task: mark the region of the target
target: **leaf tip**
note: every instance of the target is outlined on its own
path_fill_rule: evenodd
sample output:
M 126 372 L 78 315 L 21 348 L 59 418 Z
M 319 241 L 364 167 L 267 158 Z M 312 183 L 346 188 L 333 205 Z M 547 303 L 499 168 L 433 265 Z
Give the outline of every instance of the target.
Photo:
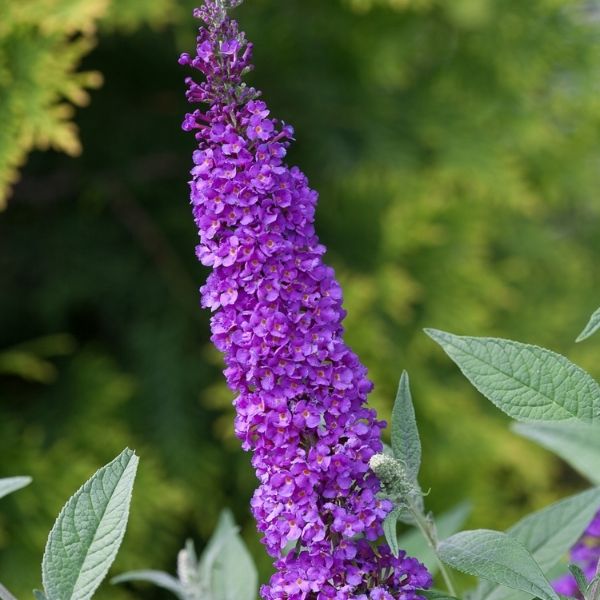
M 439 344 L 444 340 L 450 337 L 454 337 L 449 333 L 438 329 L 432 328 L 424 328 L 424 332 L 433 340 Z
M 134 458 L 139 458 L 135 451 L 136 450 L 133 450 L 128 447 L 127 447 L 122 451 L 121 455 L 130 458 L 136 457 Z

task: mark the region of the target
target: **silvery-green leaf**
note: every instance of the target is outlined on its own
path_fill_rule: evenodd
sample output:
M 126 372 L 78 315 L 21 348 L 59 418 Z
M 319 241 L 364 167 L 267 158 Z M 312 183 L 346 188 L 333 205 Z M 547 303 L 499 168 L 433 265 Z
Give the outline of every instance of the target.
M 30 484 L 33 478 L 26 476 L 17 476 L 15 477 L 4 478 L 0 479 L 0 498 L 1 498 Z
M 181 583 L 175 578 L 169 574 L 161 571 L 153 570 L 138 570 L 124 573 L 111 579 L 111 583 L 115 584 L 138 581 L 150 583 L 169 591 L 182 600 L 186 600 L 184 593 L 184 589 Z
M 398 506 L 398 511 L 397 520 L 404 524 L 413 526 L 417 524 L 416 523 L 414 515 L 412 511 L 405 505 Z M 417 500 L 417 506 L 415 507 L 419 512 L 423 511 L 422 501 L 422 497 Z
M 288 540 L 288 542 L 287 542 L 282 550 L 282 556 L 287 556 L 290 552 L 298 550 L 299 551 L 301 544 L 298 540 Z
M 556 454 L 593 483 L 600 485 L 600 426 L 576 422 L 571 423 L 543 423 L 529 424 L 519 423 L 513 424 L 513 430 L 521 435 L 530 439 Z
M 9 591 L 6 587 L 1 584 L 0 585 L 0 600 L 16 600 L 16 599 Z
M 177 573 L 180 581 L 185 584 L 191 580 L 197 578 L 199 564 L 195 549 L 194 542 L 190 539 L 188 539 L 183 549 L 179 551 L 177 561 Z
M 600 386 L 590 375 L 561 355 L 539 347 L 503 339 L 458 336 L 438 330 L 426 329 L 427 334 L 442 347 L 476 388 L 499 408 L 520 422 L 578 420 L 590 423 L 600 423 Z
M 256 568 L 250 555 L 239 534 L 232 515 L 230 511 L 224 510 L 221 514 L 216 530 L 208 544 L 200 561 L 200 571 L 203 581 L 208 581 L 212 600 L 255 600 L 257 595 L 258 579 Z
M 588 338 L 600 329 L 600 308 L 593 313 L 588 322 L 583 330 L 579 335 L 576 340 L 576 342 L 580 342 Z
M 388 444 L 384 443 L 382 443 L 383 448 L 382 453 L 387 456 L 393 457 L 394 455 L 392 448 Z
M 235 535 L 237 535 L 238 529 L 229 510 L 226 509 L 221 512 L 217 526 L 202 554 L 199 561 L 199 568 L 200 576 L 203 581 L 208 581 L 210 580 L 213 567 L 218 555 L 223 549 L 226 543 Z
M 419 530 L 415 528 L 398 537 L 398 546 L 406 551 L 407 555 L 417 557 L 428 569 L 433 575 L 437 572 L 439 567 L 433 551 L 428 544 Z M 439 541 L 442 540 L 456 533 L 464 524 L 470 512 L 471 508 L 470 503 L 464 502 L 459 504 L 450 510 L 435 518 L 435 524 Z
M 177 566 L 178 577 L 184 587 L 186 600 L 202 600 L 207 590 L 208 581 L 203 582 L 200 573 L 200 568 L 194 544 L 192 540 L 188 539 L 184 548 L 178 553 Z
M 421 446 L 410 388 L 408 372 L 403 371 L 399 384 L 398 390 L 392 413 L 391 426 L 391 440 L 394 457 L 404 463 L 406 472 L 410 480 L 417 482 L 421 459 Z
M 507 534 L 519 541 L 529 551 L 544 573 L 548 573 L 561 559 L 579 538 L 595 514 L 600 503 L 600 488 L 595 488 L 559 501 L 543 509 L 525 517 L 507 530 Z M 515 597 L 515 593 L 500 586 L 495 586 L 488 582 L 481 582 L 475 593 L 475 599 L 498 600 L 511 600 Z
M 89 600 L 106 575 L 116 555 L 126 529 L 133 484 L 139 459 L 130 449 L 125 449 L 118 457 L 95 473 L 69 500 L 62 510 L 50 533 L 43 558 L 42 569 L 44 589 L 49 600 Z
M 45 595 L 42 591 L 38 590 L 33 590 L 33 592 L 35 600 L 47 600 L 46 596 Z
M 509 529 L 507 533 L 523 544 L 532 555 L 541 568 L 545 572 L 552 568 L 579 538 L 593 517 L 600 505 L 600 488 L 593 488 L 559 501 L 547 507 L 525 517 Z
M 457 600 L 456 598 L 450 595 L 446 592 L 441 590 L 433 589 L 429 589 L 427 590 L 415 590 L 418 596 L 424 597 L 428 600 Z
M 568 568 L 571 574 L 575 580 L 580 591 L 583 597 L 586 592 L 588 587 L 588 582 L 586 577 L 582 569 L 576 564 L 570 564 Z
M 522 591 L 544 600 L 559 600 L 539 566 L 525 547 L 514 538 L 501 532 L 483 529 L 461 532 L 441 542 L 438 548 L 440 558 L 451 567 L 469 574 L 486 579 L 498 584 Z
M 586 590 L 585 595 L 586 600 L 600 600 L 600 570 L 597 573 L 590 583 Z
M 392 553 L 396 558 L 399 554 L 399 549 L 397 531 L 397 524 L 399 509 L 396 507 L 387 515 L 383 522 L 383 529 L 386 540 Z

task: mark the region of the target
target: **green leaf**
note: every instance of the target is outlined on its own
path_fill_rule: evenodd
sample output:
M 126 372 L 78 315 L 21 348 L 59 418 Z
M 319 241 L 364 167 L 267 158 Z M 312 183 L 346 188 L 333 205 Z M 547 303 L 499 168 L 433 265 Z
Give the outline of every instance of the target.
M 16 599 L 9 591 L 6 587 L 1 584 L 0 585 L 0 600 L 16 600 Z
M 111 584 L 116 584 L 135 581 L 141 581 L 151 583 L 169 591 L 182 600 L 186 600 L 183 586 L 176 578 L 165 572 L 154 570 L 138 570 L 124 573 L 111 579 Z
M 586 577 L 582 569 L 576 564 L 570 564 L 568 568 L 570 572 L 574 578 L 581 593 L 585 598 L 584 594 L 586 593 L 588 586 L 588 582 Z
M 398 546 L 406 551 L 409 556 L 417 556 L 421 562 L 426 565 L 429 571 L 434 574 L 438 571 L 439 567 L 434 553 L 418 529 L 414 528 L 399 537 L 398 542 Z M 438 538 L 442 540 L 456 533 L 464 524 L 470 512 L 471 508 L 470 503 L 464 502 L 454 507 L 440 516 L 435 518 L 435 522 Z
M 45 595 L 42 591 L 38 590 L 33 590 L 33 592 L 35 600 L 47 600 L 46 596 Z
M 408 372 L 403 371 L 392 413 L 391 426 L 391 441 L 394 457 L 404 463 L 408 478 L 417 483 L 421 459 L 421 446 L 410 389 Z
M 201 577 L 199 564 L 193 541 L 188 539 L 184 548 L 178 553 L 177 570 L 179 579 L 184 588 L 185 592 L 186 600 L 202 600 L 206 594 L 208 581 L 204 582 Z
M 600 505 L 600 488 L 594 488 L 559 501 L 543 509 L 525 517 L 509 529 L 507 533 L 523 544 L 531 553 L 544 572 L 551 569 L 579 538 L 594 515 Z
M 441 590 L 433 589 L 429 589 L 427 590 L 416 590 L 417 595 L 424 597 L 428 600 L 458 600 L 453 596 L 449 595 L 448 593 Z
M 230 511 L 224 510 L 221 514 L 217 527 L 200 561 L 200 571 L 203 581 L 209 581 L 211 596 L 214 600 L 255 600 L 257 595 L 258 577 L 255 565 L 239 534 L 232 515 Z
M 179 580 L 184 583 L 192 579 L 197 578 L 199 565 L 193 540 L 189 539 L 186 542 L 185 547 L 178 552 L 177 568 Z
M 226 509 L 221 512 L 217 526 L 202 555 L 199 562 L 199 572 L 202 581 L 210 581 L 212 570 L 219 554 L 230 540 L 238 531 L 231 512 Z
M 0 498 L 4 497 L 11 493 L 20 489 L 30 484 L 33 478 L 26 476 L 18 476 L 14 477 L 0 479 Z
M 507 534 L 519 541 L 529 552 L 545 574 L 556 565 L 569 549 L 579 538 L 595 514 L 600 503 L 600 488 L 594 488 L 562 500 L 555 503 L 522 519 L 508 530 Z M 487 582 L 481 582 L 476 590 L 475 598 L 490 600 L 506 600 L 515 596 L 514 592 Z
M 501 532 L 481 529 L 461 532 L 440 543 L 438 550 L 441 559 L 455 569 L 508 587 L 526 592 L 543 600 L 559 600 L 539 566 L 525 547 L 514 538 Z
M 576 342 L 580 342 L 588 338 L 600 329 L 600 307 L 592 314 L 587 324 L 583 330 L 576 339 Z
M 125 449 L 118 457 L 95 473 L 69 500 L 62 510 L 50 533 L 43 558 L 42 571 L 45 592 L 50 600 L 87 600 L 91 597 L 105 576 L 116 555 L 126 529 L 132 490 L 139 458 L 130 449 Z
M 585 591 L 585 596 L 586 600 L 600 600 L 600 571 L 598 566 L 596 575 L 594 577 Z
M 382 453 L 387 456 L 394 457 L 394 454 L 392 448 L 388 444 L 384 443 L 382 443 L 383 448 Z
M 396 507 L 387 515 L 383 522 L 383 529 L 385 538 L 394 557 L 398 557 L 399 553 L 399 548 L 397 532 L 397 522 L 399 514 L 399 509 Z
M 600 386 L 590 375 L 561 355 L 539 347 L 503 339 L 456 336 L 442 331 L 427 329 L 426 333 L 442 347 L 476 388 L 499 408 L 519 421 L 553 421 L 578 419 L 589 423 L 600 422 Z
M 556 454 L 568 463 L 575 469 L 594 484 L 600 485 L 600 426 L 574 422 L 572 423 L 547 423 L 525 424 L 519 423 L 513 424 L 512 429 L 521 435 L 530 439 Z

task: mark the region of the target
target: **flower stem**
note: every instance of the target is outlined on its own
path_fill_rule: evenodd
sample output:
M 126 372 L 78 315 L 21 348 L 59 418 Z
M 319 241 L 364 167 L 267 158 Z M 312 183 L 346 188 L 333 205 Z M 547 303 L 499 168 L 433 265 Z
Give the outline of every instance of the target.
M 435 529 L 425 516 L 420 508 L 416 506 L 413 502 L 409 502 L 408 505 L 414 517 L 416 525 L 421 532 L 427 543 L 433 552 L 448 591 L 452 596 L 456 597 L 456 592 L 449 572 L 440 558 L 437 549 L 438 541 Z

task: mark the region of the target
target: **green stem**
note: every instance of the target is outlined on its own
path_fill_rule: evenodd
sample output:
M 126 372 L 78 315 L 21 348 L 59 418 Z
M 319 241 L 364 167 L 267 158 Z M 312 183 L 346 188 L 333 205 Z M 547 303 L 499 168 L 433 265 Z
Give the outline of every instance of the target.
M 421 532 L 427 543 L 433 552 L 448 591 L 452 596 L 456 597 L 456 593 L 450 574 L 439 556 L 437 549 L 437 537 L 431 527 L 422 511 L 411 502 L 409 502 L 409 507 L 415 519 L 417 526 Z

